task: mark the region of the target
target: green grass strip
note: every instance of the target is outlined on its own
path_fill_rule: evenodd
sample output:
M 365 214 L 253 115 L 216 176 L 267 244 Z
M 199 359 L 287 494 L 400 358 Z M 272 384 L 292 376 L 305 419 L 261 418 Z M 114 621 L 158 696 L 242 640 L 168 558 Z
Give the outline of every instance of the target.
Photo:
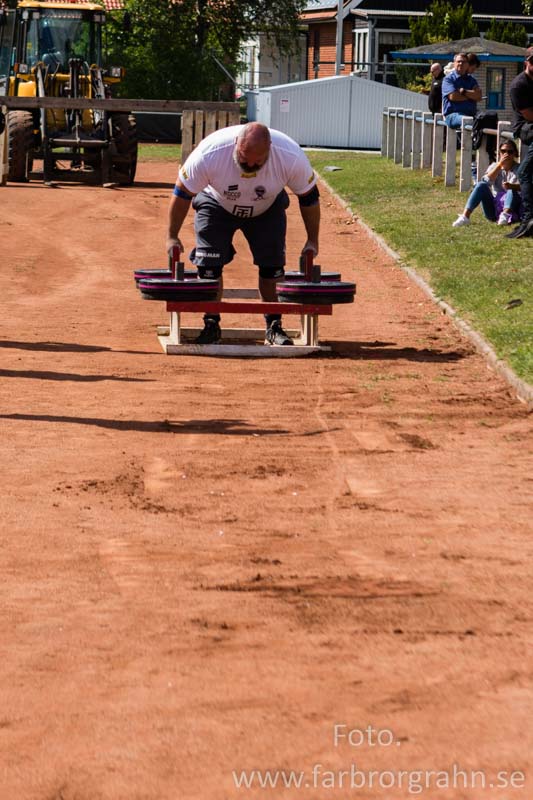
M 181 145 L 171 144 L 152 144 L 144 143 L 139 145 L 138 160 L 146 162 L 157 161 L 166 161 L 173 162 L 177 164 L 180 160 L 181 156 Z
M 471 225 L 457 229 L 450 227 L 463 208 L 468 194 L 459 192 L 457 187 L 444 187 L 442 178 L 432 178 L 429 171 L 412 171 L 376 154 L 311 151 L 307 153 L 313 165 L 337 194 L 343 198 L 354 212 L 382 237 L 398 253 L 405 264 L 414 268 L 431 286 L 437 295 L 454 307 L 463 319 L 467 321 L 489 341 L 499 356 L 505 360 L 523 380 L 533 384 L 533 239 L 508 240 L 504 235 L 512 229 L 488 223 L 479 207 L 474 213 Z M 506 310 L 510 300 L 521 300 L 522 304 Z M 341 167 L 338 171 L 323 170 L 327 166 Z

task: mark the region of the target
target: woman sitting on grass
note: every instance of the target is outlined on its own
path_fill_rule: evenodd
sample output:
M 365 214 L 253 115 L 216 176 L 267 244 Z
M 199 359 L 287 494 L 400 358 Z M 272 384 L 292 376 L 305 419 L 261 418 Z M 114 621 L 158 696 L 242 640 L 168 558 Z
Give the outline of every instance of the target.
M 519 221 L 519 213 L 521 201 L 519 182 L 514 170 L 518 165 L 518 148 L 513 140 L 504 140 L 500 147 L 500 159 L 489 166 L 482 180 L 475 185 L 469 197 L 464 210 L 451 226 L 455 228 L 470 224 L 470 217 L 475 208 L 481 203 L 486 219 L 499 225 L 506 225 Z

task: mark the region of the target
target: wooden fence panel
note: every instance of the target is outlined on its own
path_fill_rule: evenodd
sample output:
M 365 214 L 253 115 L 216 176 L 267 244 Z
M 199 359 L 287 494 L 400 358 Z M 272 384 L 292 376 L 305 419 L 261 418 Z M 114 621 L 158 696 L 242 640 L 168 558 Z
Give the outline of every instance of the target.
M 205 136 L 215 131 L 228 126 L 238 124 L 240 120 L 240 112 L 237 105 L 232 108 L 209 109 L 208 111 L 197 110 L 193 112 L 189 112 L 184 111 L 182 115 L 182 151 L 181 162 L 184 163 L 186 159 Z M 226 106 L 230 104 L 220 104 Z
M 182 125 L 182 149 L 181 162 L 183 163 L 194 148 L 194 116 L 195 112 L 191 110 L 187 110 L 182 113 L 181 123 Z

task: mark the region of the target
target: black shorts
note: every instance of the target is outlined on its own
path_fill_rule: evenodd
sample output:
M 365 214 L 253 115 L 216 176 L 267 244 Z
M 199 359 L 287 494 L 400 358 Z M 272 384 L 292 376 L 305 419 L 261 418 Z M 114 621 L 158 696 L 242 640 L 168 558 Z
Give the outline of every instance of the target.
M 261 276 L 267 278 L 282 277 L 285 264 L 286 215 L 289 199 L 286 191 L 282 190 L 272 205 L 262 214 L 256 217 L 242 218 L 227 212 L 213 197 L 201 191 L 193 200 L 192 205 L 196 212 L 194 224 L 196 239 L 196 246 L 190 255 L 190 260 L 199 267 L 200 274 L 212 273 L 214 277 L 220 276 L 224 265 L 231 262 L 235 253 L 232 242 L 235 231 L 241 230 L 247 241 Z

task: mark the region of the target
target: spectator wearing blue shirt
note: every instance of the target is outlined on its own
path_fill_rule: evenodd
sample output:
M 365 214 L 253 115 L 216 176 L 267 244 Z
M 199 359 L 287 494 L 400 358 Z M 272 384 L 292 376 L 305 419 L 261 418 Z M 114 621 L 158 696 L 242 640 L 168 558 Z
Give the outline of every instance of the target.
M 469 64 L 466 54 L 460 53 L 454 57 L 454 69 L 444 78 L 442 86 L 443 106 L 443 112 L 447 126 L 454 129 L 461 129 L 462 117 L 467 116 L 475 116 L 477 112 L 477 103 L 482 99 L 481 90 L 476 80 L 469 72 Z

